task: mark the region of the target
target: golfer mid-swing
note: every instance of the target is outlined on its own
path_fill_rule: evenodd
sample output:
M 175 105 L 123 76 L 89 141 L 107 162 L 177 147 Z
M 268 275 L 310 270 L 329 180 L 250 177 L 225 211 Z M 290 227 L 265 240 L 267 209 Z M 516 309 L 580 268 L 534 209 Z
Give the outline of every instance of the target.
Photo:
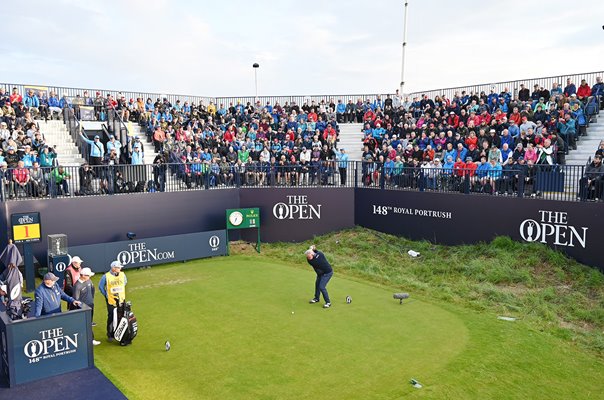
M 320 295 L 322 294 L 325 301 L 324 308 L 329 308 L 331 305 L 326 286 L 333 275 L 333 270 L 330 264 L 327 260 L 322 252 L 317 250 L 313 244 L 305 253 L 308 262 L 314 269 L 317 275 L 315 285 L 315 293 L 314 298 L 310 300 L 310 304 L 320 302 Z

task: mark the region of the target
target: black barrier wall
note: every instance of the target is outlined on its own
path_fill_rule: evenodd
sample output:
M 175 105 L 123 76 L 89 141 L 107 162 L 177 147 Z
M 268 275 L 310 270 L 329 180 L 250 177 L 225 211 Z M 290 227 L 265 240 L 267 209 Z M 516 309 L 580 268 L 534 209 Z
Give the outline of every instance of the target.
M 601 226 L 604 207 L 596 203 L 575 203 L 541 200 L 521 200 L 513 198 L 486 196 L 470 196 L 437 193 L 357 189 L 355 195 L 355 220 L 357 225 L 417 240 L 428 240 L 435 243 L 451 245 L 466 244 L 488 241 L 497 236 L 508 236 L 519 241 L 543 243 L 562 251 L 581 262 L 604 271 L 604 259 L 601 255 L 601 247 L 604 242 L 604 234 Z
M 330 232 L 353 227 L 354 223 L 354 188 L 311 188 L 307 189 L 293 188 L 277 188 L 268 190 L 240 190 L 240 201 L 241 207 L 260 207 L 261 241 L 266 242 L 286 241 L 295 242 L 307 240 L 315 236 Z M 256 234 L 255 229 L 242 231 L 242 238 L 251 242 L 255 242 Z
M 42 263 L 46 263 L 46 234 L 67 233 L 70 246 L 122 241 L 127 231 L 134 231 L 139 239 L 225 229 L 225 210 L 229 208 L 259 207 L 261 216 L 261 238 L 263 242 L 308 240 L 315 236 L 357 225 L 414 239 L 422 239 L 443 244 L 469 244 L 489 240 L 499 235 L 507 235 L 518 241 L 541 242 L 563 251 L 581 262 L 604 270 L 604 259 L 598 251 L 604 240 L 601 224 L 604 208 L 602 203 L 549 201 L 491 196 L 472 196 L 440 193 L 327 187 L 323 188 L 242 188 L 166 193 L 119 195 L 121 196 L 5 202 L 2 235 L 7 238 L 8 222 L 12 213 L 39 211 L 41 215 L 43 241 L 34 245 L 34 253 Z M 252 242 L 256 242 L 256 229 L 241 230 L 242 238 Z
M 47 234 L 64 233 L 68 235 L 68 246 L 75 246 L 126 240 L 126 233 L 130 231 L 136 233 L 138 239 L 225 229 L 225 209 L 239 207 L 238 189 L 225 190 L 143 194 L 135 194 L 106 197 L 91 197 L 56 199 L 18 202 L 5 202 L 6 211 L 3 222 L 6 226 L 11 214 L 26 211 L 39 211 L 42 224 L 42 241 L 33 245 L 35 255 L 42 264 L 46 264 Z M 4 235 L 10 227 L 3 230 Z

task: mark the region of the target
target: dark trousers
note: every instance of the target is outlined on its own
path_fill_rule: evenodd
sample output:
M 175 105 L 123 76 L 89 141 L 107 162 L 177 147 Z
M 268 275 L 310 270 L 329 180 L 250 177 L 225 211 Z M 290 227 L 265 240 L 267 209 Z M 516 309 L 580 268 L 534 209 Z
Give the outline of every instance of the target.
M 345 168 L 339 167 L 340 180 L 341 184 L 342 185 L 346 185 L 347 169 Z
M 109 338 L 113 338 L 113 313 L 115 308 L 116 310 L 116 307 L 107 303 L 107 326 L 106 324 L 107 332 L 107 337 Z
M 326 303 L 330 303 L 330 301 L 326 286 L 333 275 L 333 271 L 329 273 L 320 275 L 317 275 L 315 285 L 315 293 L 314 298 L 318 300 L 320 299 L 320 295 L 322 294 L 324 299 Z

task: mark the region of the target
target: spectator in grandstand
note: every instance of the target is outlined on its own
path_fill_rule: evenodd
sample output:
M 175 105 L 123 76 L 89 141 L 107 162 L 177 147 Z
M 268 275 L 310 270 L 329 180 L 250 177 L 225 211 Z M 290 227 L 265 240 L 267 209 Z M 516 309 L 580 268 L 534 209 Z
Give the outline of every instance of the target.
M 570 97 L 571 95 L 576 94 L 576 86 L 572 82 L 571 78 L 567 78 L 566 86 L 564 89 L 564 94 L 566 97 Z
M 48 100 L 48 106 L 50 114 L 51 119 L 55 119 L 54 118 L 55 113 L 57 117 L 59 120 L 62 112 L 62 109 L 58 98 L 55 92 L 51 91 Z
M 106 155 L 111 153 L 112 150 L 114 150 L 118 161 L 120 159 L 122 143 L 117 140 L 114 135 L 109 135 L 109 140 L 106 144 Z
M 80 184 L 79 195 L 90 195 L 95 193 L 93 186 L 93 181 L 96 177 L 96 172 L 88 163 L 84 163 L 78 170 L 79 180 Z
M 57 154 L 54 147 L 49 147 L 51 146 L 44 145 L 40 154 L 40 165 L 44 171 L 48 171 L 52 167 L 53 167 L 57 159 Z
M 580 180 L 579 185 L 579 190 L 580 200 L 584 201 L 590 199 L 597 201 L 602 198 L 602 194 L 604 191 L 604 167 L 602 163 L 602 156 L 598 154 L 594 156 L 593 161 L 586 167 L 584 175 Z
M 559 118 L 557 124 L 557 128 L 560 135 L 566 143 L 568 143 L 569 148 L 576 150 L 577 149 L 576 140 L 577 133 L 576 126 L 576 121 L 572 118 L 570 113 L 566 113 L 563 118 Z
M 27 197 L 31 195 L 30 178 L 29 170 L 24 166 L 24 163 L 21 159 L 16 166 L 18 167 L 13 170 L 14 192 L 15 197 L 20 197 L 20 195 Z
M 25 107 L 31 112 L 34 117 L 38 115 L 39 115 L 39 111 L 40 103 L 38 96 L 35 95 L 33 90 L 29 89 L 23 101 Z
M 591 94 L 591 89 L 587 83 L 585 79 L 582 79 L 579 88 L 578 88 L 576 93 L 578 98 L 582 103 L 586 103 L 588 98 Z
M 313 268 L 316 274 L 315 287 L 315 292 L 314 296 L 310 301 L 311 304 L 318 303 L 322 293 L 325 303 L 323 308 L 329 308 L 331 304 L 328 292 L 326 287 L 333 275 L 333 269 L 323 253 L 315 248 L 317 247 L 313 245 L 305 252 L 305 254 L 307 261 Z
M 57 313 L 61 313 L 61 300 L 65 301 L 77 307 L 81 306 L 81 302 L 65 294 L 63 290 L 62 291 L 57 284 L 58 279 L 53 273 L 49 272 L 44 275 L 42 282 L 35 291 L 35 309 L 34 313 L 35 317 L 39 317 L 43 315 L 48 315 Z
M 35 161 L 30 171 L 31 185 L 31 195 L 35 197 L 42 197 L 46 195 L 46 182 L 44 172 L 40 167 L 39 162 Z
M 49 181 L 50 188 L 50 192 L 53 196 L 57 195 L 61 195 L 70 196 L 68 180 L 71 178 L 70 173 L 66 172 L 63 166 L 58 166 L 51 171 L 50 176 L 50 183 Z
M 13 87 L 12 92 L 9 98 L 10 99 L 10 103 L 13 105 L 24 102 L 23 101 L 23 99 L 21 95 L 16 87 Z
M 120 303 L 124 302 L 126 294 L 125 288 L 127 284 L 127 277 L 122 271 L 122 264 L 118 261 L 113 261 L 111 264 L 110 271 L 102 276 L 99 283 L 99 289 L 101 293 L 105 298 L 107 306 L 107 319 L 106 330 L 108 341 L 113 341 L 113 315 L 114 311 Z
M 94 166 L 95 165 L 101 165 L 105 152 L 103 143 L 100 140 L 100 135 L 95 135 L 93 140 L 90 140 L 84 133 L 80 131 L 80 135 L 83 141 L 84 141 L 90 145 L 90 164 Z

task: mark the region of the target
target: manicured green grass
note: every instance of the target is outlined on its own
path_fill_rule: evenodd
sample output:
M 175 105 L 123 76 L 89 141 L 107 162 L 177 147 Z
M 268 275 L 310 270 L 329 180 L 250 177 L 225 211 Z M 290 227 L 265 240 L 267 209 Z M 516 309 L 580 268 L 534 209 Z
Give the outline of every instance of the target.
M 393 399 L 412 392 L 407 380 L 435 374 L 462 353 L 468 342 L 468 331 L 461 320 L 452 313 L 429 303 L 414 299 L 403 305 L 392 299 L 392 291 L 336 276 L 330 284 L 333 308 L 324 310 L 320 304 L 307 304 L 313 293 L 314 273 L 255 257 L 235 256 L 128 272 L 128 293 L 137 315 L 140 332 L 133 345 L 125 348 L 106 342 L 94 348 L 97 365 L 132 399 L 172 398 L 178 399 L 308 399 L 326 396 L 333 399 L 352 399 L 364 392 L 374 399 Z M 95 335 L 102 338 L 104 315 L 97 311 Z M 170 340 L 172 348 L 168 353 L 164 349 L 165 339 Z M 352 295 L 353 303 L 345 304 L 346 295 Z M 98 301 L 97 310 L 103 310 L 103 304 Z
M 521 245 L 500 237 L 490 245 L 447 247 L 409 241 L 360 229 L 354 229 L 316 239 L 337 271 L 329 286 L 334 306 L 326 310 L 319 304 L 307 304 L 313 292 L 314 274 L 301 255 L 308 243 L 264 245 L 261 256 L 242 243 L 231 246 L 234 256 L 168 265 L 140 271 L 128 271 L 128 296 L 139 320 L 140 332 L 133 345 L 125 348 L 105 341 L 94 349 L 96 365 L 131 399 L 392 399 L 415 398 L 438 399 L 601 399 L 604 370 L 601 349 L 592 345 L 603 335 L 597 307 L 602 301 L 602 276 L 542 247 Z M 97 338 L 104 338 L 105 306 L 98 295 L 95 317 Z M 392 299 L 392 292 L 409 291 L 412 297 L 403 305 Z M 499 321 L 496 315 L 509 315 L 521 318 L 515 322 Z M 423 253 L 416 260 L 405 254 L 410 247 Z M 425 386 L 416 390 L 408 382 L 413 377 Z M 170 353 L 163 350 L 166 338 L 173 344 Z M 345 304 L 345 295 L 352 295 L 352 305 Z M 557 296 L 564 290 L 570 296 Z

